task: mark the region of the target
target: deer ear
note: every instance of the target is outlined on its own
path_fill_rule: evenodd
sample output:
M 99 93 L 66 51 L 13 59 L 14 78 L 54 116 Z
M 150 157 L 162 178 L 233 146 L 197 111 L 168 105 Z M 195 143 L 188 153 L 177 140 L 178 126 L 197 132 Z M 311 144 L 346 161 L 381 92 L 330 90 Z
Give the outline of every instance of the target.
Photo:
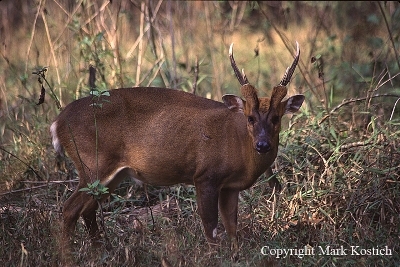
M 244 113 L 244 109 L 245 101 L 240 98 L 240 97 L 230 94 L 227 94 L 223 96 L 222 99 L 224 103 L 228 108 L 229 109 L 234 112 Z
M 285 101 L 286 103 L 285 113 L 284 114 L 297 112 L 300 108 L 305 98 L 304 95 L 295 95 L 289 98 Z

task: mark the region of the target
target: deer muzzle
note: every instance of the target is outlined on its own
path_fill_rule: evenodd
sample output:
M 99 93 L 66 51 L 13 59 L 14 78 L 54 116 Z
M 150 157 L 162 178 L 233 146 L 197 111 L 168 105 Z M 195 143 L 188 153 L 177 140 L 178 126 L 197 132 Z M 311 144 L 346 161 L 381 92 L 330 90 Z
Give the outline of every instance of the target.
M 255 147 L 255 148 L 257 152 L 262 154 L 265 153 L 269 152 L 271 150 L 271 146 L 268 141 L 264 140 L 260 140 L 256 142 Z

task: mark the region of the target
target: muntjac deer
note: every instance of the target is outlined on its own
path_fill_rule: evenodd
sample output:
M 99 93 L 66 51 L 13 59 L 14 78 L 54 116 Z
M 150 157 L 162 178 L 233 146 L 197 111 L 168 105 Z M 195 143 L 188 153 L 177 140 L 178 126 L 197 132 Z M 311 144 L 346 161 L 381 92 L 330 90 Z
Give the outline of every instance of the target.
M 223 95 L 223 103 L 204 98 L 185 92 L 172 89 L 144 87 L 115 89 L 109 91 L 109 96 L 97 97 L 88 96 L 68 104 L 51 125 L 50 129 L 55 150 L 61 152 L 63 147 L 74 163 L 80 178 L 79 185 L 63 206 L 63 240 L 69 240 L 74 230 L 78 218 L 82 216 L 91 237 L 96 241 L 100 238 L 96 217 L 97 201 L 85 192 L 78 191 L 98 179 L 112 192 L 124 178 L 132 177 L 151 185 L 168 186 L 180 183 L 195 185 L 198 210 L 203 225 L 206 238 L 211 245 L 216 243 L 218 216 L 218 210 L 234 251 L 238 250 L 236 233 L 237 229 L 238 195 L 240 191 L 249 188 L 265 171 L 270 172 L 270 167 L 277 155 L 282 115 L 299 111 L 304 99 L 304 95 L 295 95 L 283 101 L 287 93 L 287 86 L 299 60 L 300 51 L 297 43 L 297 53 L 292 64 L 287 70 L 280 84 L 273 88 L 270 98 L 257 96 L 257 91 L 239 71 L 233 58 L 232 43 L 229 52 L 232 67 L 241 85 L 241 93 L 244 99 L 234 95 Z

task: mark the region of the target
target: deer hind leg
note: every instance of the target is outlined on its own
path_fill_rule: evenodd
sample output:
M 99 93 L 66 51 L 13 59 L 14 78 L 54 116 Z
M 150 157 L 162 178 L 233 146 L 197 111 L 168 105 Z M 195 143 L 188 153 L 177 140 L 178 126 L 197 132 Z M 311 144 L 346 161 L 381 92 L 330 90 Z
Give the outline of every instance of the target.
M 96 217 L 96 211 L 98 207 L 98 202 L 91 198 L 91 200 L 86 202 L 86 204 L 83 209 L 81 215 L 83 218 L 90 237 L 93 243 L 93 245 L 99 245 L 100 237 L 100 231 L 99 231 L 97 222 Z
M 93 181 L 82 170 L 78 170 L 79 174 L 83 174 L 83 176 L 80 175 L 80 182 L 74 193 L 68 198 L 63 207 L 63 225 L 61 245 L 62 260 L 65 265 L 74 261 L 71 252 L 71 238 L 73 235 L 77 221 L 81 215 L 82 216 L 94 247 L 99 247 L 102 243 L 101 237 L 96 218 L 96 211 L 98 207 L 98 201 L 96 200 L 90 195 L 85 192 L 78 191 L 82 188 L 86 187 L 88 182 Z M 127 168 L 119 168 L 114 171 L 110 171 L 111 174 L 107 175 L 103 175 L 107 171 L 99 170 L 99 177 L 105 177 L 102 181 L 105 186 L 109 188 L 109 194 L 104 195 L 102 200 L 108 197 L 118 185 L 120 181 L 128 176 L 131 176 L 131 171 Z
M 224 226 L 230 240 L 232 253 L 232 258 L 236 258 L 238 251 L 239 251 L 237 237 L 237 224 L 238 202 L 239 190 L 224 188 L 222 188 L 219 195 L 219 209 Z
M 63 209 L 63 222 L 61 246 L 61 258 L 65 266 L 69 264 L 69 263 L 74 261 L 71 252 L 71 241 L 77 221 L 81 215 L 86 203 L 94 201 L 89 196 L 83 192 L 79 192 L 77 188 L 76 190 L 68 199 L 64 204 Z M 90 224 L 91 229 L 89 231 L 92 233 L 98 232 L 95 217 L 90 217 L 89 214 L 91 213 L 86 210 L 86 217 L 88 222 L 91 221 Z M 95 209 L 94 214 L 95 216 Z
M 78 187 L 75 191 L 64 204 L 63 211 L 63 219 L 64 223 L 63 227 L 64 237 L 68 239 L 72 236 L 78 219 L 81 215 L 83 217 L 86 226 L 92 239 L 95 239 L 99 237 L 99 233 L 97 224 L 96 220 L 96 216 L 97 202 L 89 195 L 85 192 L 80 192 L 79 189 L 83 187 Z
M 100 235 L 98 229 L 96 221 L 96 213 L 97 203 L 89 195 L 84 192 L 80 192 L 78 191 L 80 187 L 78 187 L 75 191 L 67 200 L 64 204 L 63 209 L 63 220 L 62 239 L 60 243 L 61 247 L 61 258 L 63 265 L 68 266 L 73 266 L 74 259 L 71 253 L 71 241 L 77 221 L 81 215 L 84 219 L 90 235 L 92 240 L 99 240 Z
M 76 190 L 64 204 L 63 212 L 64 226 L 64 234 L 70 237 L 74 231 L 76 223 L 80 216 L 82 216 L 91 239 L 94 245 L 100 245 L 100 233 L 96 218 L 96 212 L 99 203 L 90 195 L 85 192 L 78 191 L 88 185 L 83 182 L 90 180 L 85 178 L 81 179 L 81 182 Z M 104 195 L 100 201 L 102 201 L 109 196 L 123 179 L 130 175 L 129 169 L 125 168 L 120 168 L 108 175 L 100 176 L 107 178 L 103 179 L 106 183 L 105 186 L 109 188 L 108 194 Z

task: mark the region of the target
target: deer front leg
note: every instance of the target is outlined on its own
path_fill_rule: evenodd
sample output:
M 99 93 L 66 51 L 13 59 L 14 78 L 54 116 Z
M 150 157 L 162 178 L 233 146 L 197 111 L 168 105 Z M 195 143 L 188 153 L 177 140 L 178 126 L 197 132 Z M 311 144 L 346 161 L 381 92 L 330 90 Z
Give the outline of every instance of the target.
M 196 190 L 198 210 L 203 224 L 205 235 L 209 244 L 213 246 L 217 245 L 216 237 L 217 235 L 218 213 L 218 192 L 217 187 L 211 185 L 206 183 L 202 183 L 200 184 L 196 184 Z
M 239 248 L 238 249 L 237 232 L 237 222 L 238 202 L 239 190 L 234 189 L 222 188 L 219 195 L 219 209 L 221 216 L 222 220 L 230 241 L 232 253 L 232 257 L 235 258 L 237 255 Z

